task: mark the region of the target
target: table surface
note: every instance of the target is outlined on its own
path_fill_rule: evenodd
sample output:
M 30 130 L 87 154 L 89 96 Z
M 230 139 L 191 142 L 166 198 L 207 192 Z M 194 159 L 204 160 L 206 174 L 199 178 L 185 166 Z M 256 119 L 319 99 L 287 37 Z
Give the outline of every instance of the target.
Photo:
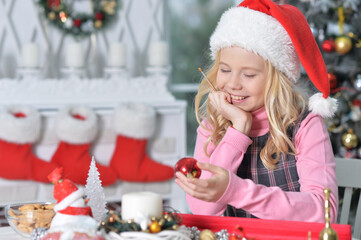
M 182 214 L 183 224 L 188 227 L 196 226 L 200 229 L 208 229 L 216 232 L 225 229 L 231 234 L 233 233 L 237 233 L 236 226 L 242 227 L 247 238 L 252 238 L 256 240 L 265 240 L 263 239 L 272 240 L 307 240 L 309 231 L 311 234 L 311 240 L 318 240 L 320 232 L 324 229 L 325 225 L 324 223 L 301 222 L 295 221 L 269 220 L 249 218 L 226 217 L 193 215 L 189 214 Z M 336 231 L 340 240 L 351 240 L 351 225 L 331 224 L 332 228 Z
M 22 240 L 27 239 L 18 234 L 10 227 L 0 227 L 0 239 L 3 240 Z

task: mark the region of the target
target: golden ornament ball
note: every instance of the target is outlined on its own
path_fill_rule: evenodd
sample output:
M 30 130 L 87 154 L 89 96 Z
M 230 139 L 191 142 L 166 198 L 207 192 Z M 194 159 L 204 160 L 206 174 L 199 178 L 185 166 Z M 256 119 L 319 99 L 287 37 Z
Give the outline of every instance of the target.
M 48 18 L 52 21 L 55 20 L 56 16 L 57 15 L 53 12 L 49 12 L 48 14 Z
M 352 48 L 352 41 L 349 37 L 345 36 L 340 36 L 335 39 L 335 51 L 340 54 L 345 54 L 349 52 Z
M 153 221 L 150 226 L 150 228 L 149 226 L 150 232 L 155 233 L 157 233 L 161 231 L 161 224 L 160 226 L 159 222 L 155 221 Z
M 348 131 L 342 135 L 342 143 L 346 148 L 351 149 L 357 147 L 358 143 L 358 139 L 357 136 L 352 129 L 348 129 Z
M 201 231 L 199 236 L 199 240 L 216 240 L 216 236 L 215 233 L 214 233 L 210 230 L 206 229 L 202 231 Z
M 94 23 L 94 27 L 97 28 L 101 28 L 102 26 L 102 21 L 100 20 L 96 20 Z

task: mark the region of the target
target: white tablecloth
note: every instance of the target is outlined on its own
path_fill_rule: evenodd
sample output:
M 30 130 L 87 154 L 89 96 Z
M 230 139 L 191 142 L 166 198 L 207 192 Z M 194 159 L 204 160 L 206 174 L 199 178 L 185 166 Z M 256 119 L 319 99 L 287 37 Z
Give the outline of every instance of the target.
M 15 232 L 11 227 L 0 227 L 0 239 L 3 240 L 23 240 L 27 238 L 24 238 L 20 235 Z

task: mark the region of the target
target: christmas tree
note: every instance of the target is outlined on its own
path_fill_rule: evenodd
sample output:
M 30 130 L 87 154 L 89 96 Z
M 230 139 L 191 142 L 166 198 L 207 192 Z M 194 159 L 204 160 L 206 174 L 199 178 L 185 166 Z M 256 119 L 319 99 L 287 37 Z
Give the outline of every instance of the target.
M 101 181 L 99 177 L 99 173 L 95 164 L 95 160 L 93 156 L 91 161 L 90 168 L 88 174 L 87 183 L 85 189 L 85 193 L 88 199 L 89 199 L 88 206 L 90 206 L 92 210 L 93 216 L 94 218 L 98 223 L 102 221 L 105 215 L 106 211 L 106 204 L 105 197 L 102 185 L 101 186 Z
M 325 120 L 327 125 L 334 151 L 335 156 L 346 158 L 361 158 L 361 149 L 360 145 L 361 133 L 361 68 L 360 64 L 361 56 L 361 12 L 358 10 L 361 5 L 361 0 L 298 0 L 296 1 L 278 0 L 279 5 L 285 3 L 296 6 L 303 12 L 308 22 L 323 55 L 327 67 L 331 90 L 331 95 L 338 100 L 339 107 L 334 118 Z

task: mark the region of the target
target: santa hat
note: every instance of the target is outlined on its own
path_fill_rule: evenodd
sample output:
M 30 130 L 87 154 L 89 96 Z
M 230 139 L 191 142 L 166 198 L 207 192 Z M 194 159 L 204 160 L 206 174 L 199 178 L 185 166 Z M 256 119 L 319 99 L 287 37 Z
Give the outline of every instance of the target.
M 84 191 L 82 188 L 78 188 L 73 182 L 67 179 L 62 179 L 63 175 L 63 168 L 58 168 L 53 171 L 53 172 L 49 174 L 48 179 L 55 185 L 54 188 L 53 195 L 57 202 L 56 206 L 54 208 L 55 211 L 58 211 L 66 209 L 68 207 L 76 200 L 83 197 L 84 193 Z
M 222 16 L 210 40 L 211 58 L 215 59 L 219 50 L 225 47 L 238 46 L 257 54 L 267 60 L 277 69 L 282 72 L 290 79 L 295 82 L 299 79 L 301 66 L 301 62 L 310 79 L 320 92 L 313 95 L 309 100 L 309 109 L 314 113 L 324 117 L 332 117 L 337 108 L 337 101 L 329 96 L 330 92 L 330 87 L 325 64 L 318 46 L 311 31 L 307 21 L 301 12 L 297 8 L 290 5 L 278 5 L 270 0 L 245 0 L 237 7 L 232 8 L 226 11 Z

